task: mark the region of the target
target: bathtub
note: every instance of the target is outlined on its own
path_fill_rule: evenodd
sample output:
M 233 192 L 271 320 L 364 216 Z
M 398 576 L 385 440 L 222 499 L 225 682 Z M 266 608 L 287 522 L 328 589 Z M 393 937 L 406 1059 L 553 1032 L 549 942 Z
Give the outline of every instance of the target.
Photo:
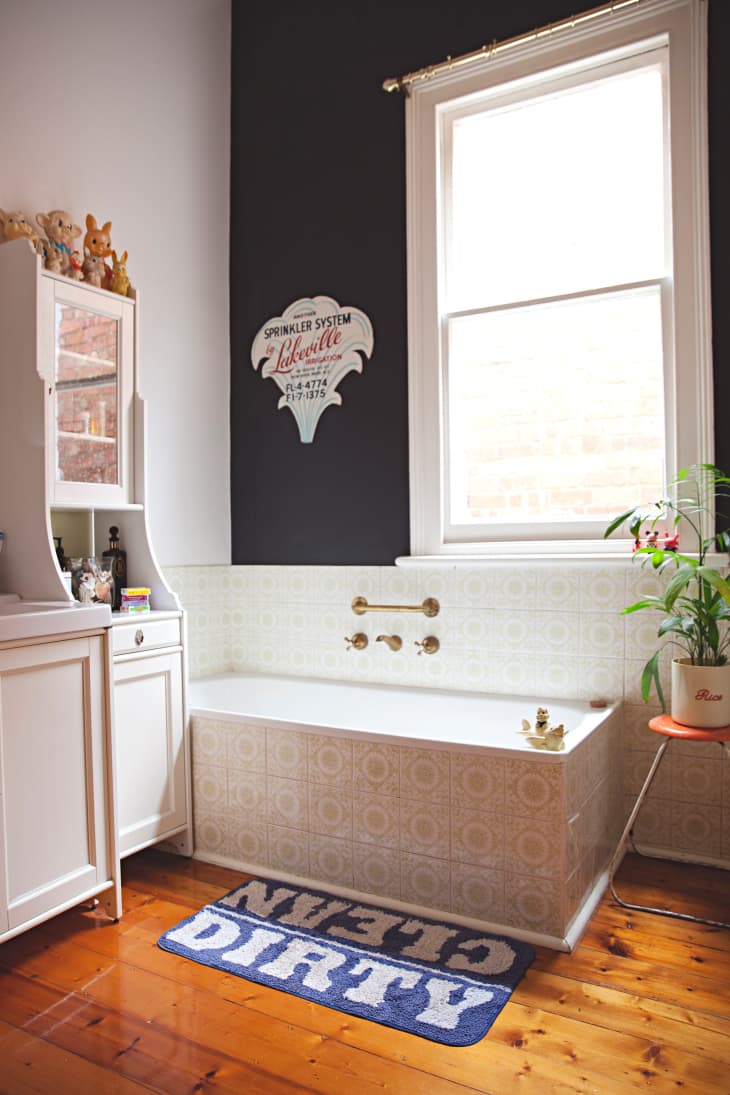
M 563 950 L 572 950 L 606 885 L 608 865 L 622 828 L 621 707 L 616 703 L 597 710 L 585 702 L 258 675 L 227 675 L 188 683 L 193 782 L 195 857 L 296 883 L 326 885 L 332 892 L 515 936 Z M 548 707 L 551 725 L 565 724 L 565 748 L 559 752 L 534 749 L 521 731 L 522 719 L 534 722 L 537 705 Z

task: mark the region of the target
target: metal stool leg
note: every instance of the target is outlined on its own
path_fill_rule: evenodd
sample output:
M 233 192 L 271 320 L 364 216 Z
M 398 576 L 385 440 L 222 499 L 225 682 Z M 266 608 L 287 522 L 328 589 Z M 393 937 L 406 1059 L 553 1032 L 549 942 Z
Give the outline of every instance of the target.
M 614 877 L 624 855 L 626 846 L 632 835 L 633 826 L 656 773 L 665 751 L 671 739 L 668 738 L 661 743 L 638 797 L 627 821 L 615 853 L 609 867 L 609 888 L 614 899 L 621 907 L 637 911 L 643 911 L 678 919 L 724 928 L 730 928 L 730 924 L 675 911 L 626 902 L 615 892 Z M 719 743 L 723 747 L 726 743 Z

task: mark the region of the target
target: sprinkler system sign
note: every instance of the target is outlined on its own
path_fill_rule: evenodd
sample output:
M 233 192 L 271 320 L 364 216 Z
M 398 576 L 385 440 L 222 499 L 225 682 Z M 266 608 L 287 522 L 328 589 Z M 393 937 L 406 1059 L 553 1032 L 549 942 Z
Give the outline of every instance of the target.
M 341 306 L 331 297 L 301 298 L 290 305 L 281 316 L 270 319 L 258 332 L 252 346 L 251 359 L 254 369 L 261 367 L 261 376 L 274 379 L 281 393 L 277 408 L 288 408 L 294 415 L 303 444 L 312 442 L 320 416 L 328 406 L 342 404 L 342 398 L 336 389 L 342 379 L 352 370 L 362 372 L 364 360 L 371 357 L 374 343 L 372 324 L 367 316 L 356 308 Z

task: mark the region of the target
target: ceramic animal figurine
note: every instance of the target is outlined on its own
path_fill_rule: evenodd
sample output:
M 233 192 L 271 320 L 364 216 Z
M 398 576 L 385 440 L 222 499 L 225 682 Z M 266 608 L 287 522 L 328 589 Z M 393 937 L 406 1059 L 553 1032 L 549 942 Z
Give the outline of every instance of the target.
M 84 255 L 90 254 L 104 260 L 112 255 L 111 235 L 112 221 L 105 222 L 103 226 L 99 227 L 93 215 L 87 213 L 86 220 L 86 232 L 84 238 Z M 107 289 L 110 285 L 113 270 L 108 264 L 104 263 L 104 278 L 101 285 Z
M 120 258 L 115 251 L 112 251 L 113 266 L 110 289 L 114 292 L 124 296 L 128 295 L 130 284 L 126 269 L 126 264 L 128 256 L 127 251 L 124 251 Z
M 565 728 L 563 724 L 547 729 L 544 734 L 536 735 L 529 735 L 527 740 L 533 747 L 550 751 L 561 751 L 565 746 L 564 740 L 565 734 Z
M 52 273 L 62 273 L 62 252 L 53 248 L 45 250 L 41 242 L 41 248 L 40 253 L 44 260 L 45 269 Z
M 84 280 L 83 264 L 80 252 L 77 250 L 73 250 L 70 255 L 70 265 L 68 271 L 68 275 L 71 279 L 80 281 Z
M 100 228 L 92 214 L 86 214 L 86 232 L 83 243 L 84 251 L 103 258 L 107 258 L 112 254 L 111 235 L 112 222 L 108 221 Z
M 83 270 L 86 283 L 98 288 L 106 287 L 109 269 L 105 263 L 103 257 L 90 253 L 85 247 L 85 256 L 83 264 Z
M 6 212 L 0 208 L 0 224 L 2 228 L 5 241 L 8 242 L 20 238 L 27 238 L 34 248 L 39 238 L 37 232 L 31 221 L 22 211 Z
M 70 213 L 62 210 L 54 210 L 46 214 L 40 213 L 36 214 L 36 220 L 46 234 L 47 240 L 41 241 L 41 245 L 45 259 L 46 268 L 50 269 L 48 262 L 53 253 L 57 252 L 60 257 L 61 273 L 67 274 L 71 267 L 71 253 L 73 241 L 81 235 L 81 228 L 73 223 Z
M 538 707 L 534 727 L 527 719 L 522 720 L 520 732 L 526 735 L 527 742 L 535 748 L 551 751 L 559 751 L 564 749 L 565 726 L 561 723 L 552 728 L 549 723 L 549 714 L 546 708 Z

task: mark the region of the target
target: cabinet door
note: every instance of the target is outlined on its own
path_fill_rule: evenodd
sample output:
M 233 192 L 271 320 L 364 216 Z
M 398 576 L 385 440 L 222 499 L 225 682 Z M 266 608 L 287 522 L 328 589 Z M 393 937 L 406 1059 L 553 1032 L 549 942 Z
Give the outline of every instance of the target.
M 187 762 L 185 757 L 182 693 L 182 652 L 178 651 L 115 660 L 114 675 L 115 749 L 120 854 L 125 855 L 160 840 L 187 825 Z
M 41 351 L 42 364 L 49 380 L 48 437 L 48 478 L 52 503 L 117 504 L 132 502 L 132 424 L 131 419 L 134 341 L 134 303 L 119 296 L 44 276 L 41 283 L 42 338 Z
M 114 876 L 109 845 L 103 654 L 102 638 L 93 636 L 0 650 L 0 833 L 4 834 L 0 855 L 5 903 L 5 930 L 10 930 L 96 893 Z

